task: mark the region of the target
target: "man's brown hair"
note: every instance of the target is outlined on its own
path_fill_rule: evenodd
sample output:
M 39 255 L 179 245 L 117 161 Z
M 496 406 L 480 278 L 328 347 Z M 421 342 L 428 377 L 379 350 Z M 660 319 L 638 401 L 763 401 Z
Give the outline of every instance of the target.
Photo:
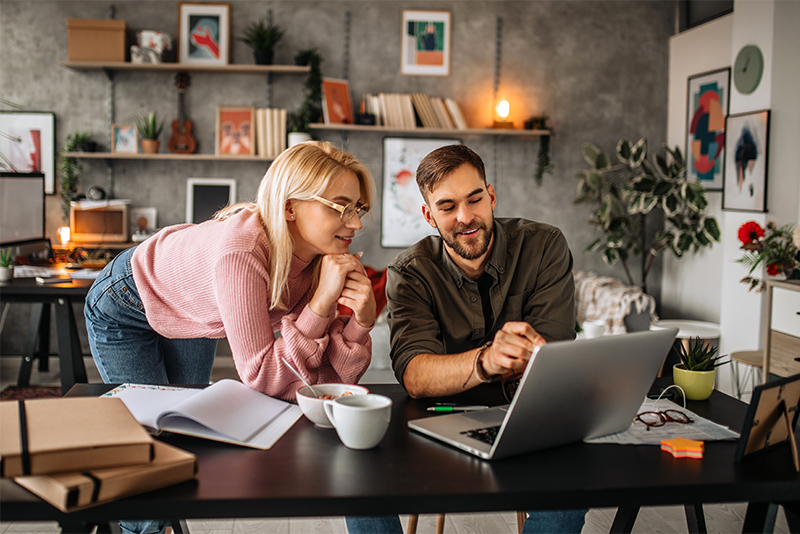
M 465 145 L 446 145 L 433 151 L 423 158 L 416 171 L 416 181 L 420 191 L 427 203 L 429 193 L 433 191 L 438 184 L 451 173 L 465 163 L 474 167 L 478 172 L 485 185 L 486 181 L 484 164 L 480 156 Z

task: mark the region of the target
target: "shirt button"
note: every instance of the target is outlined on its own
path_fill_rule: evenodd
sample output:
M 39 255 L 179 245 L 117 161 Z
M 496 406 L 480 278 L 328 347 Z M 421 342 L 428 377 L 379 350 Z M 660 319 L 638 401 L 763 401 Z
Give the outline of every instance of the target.
M 482 332 L 481 331 L 480 329 L 476 329 L 475 332 L 476 335 L 478 335 Z
M 472 298 L 471 296 L 471 301 L 474 302 L 478 301 L 477 300 L 477 298 L 473 296 Z

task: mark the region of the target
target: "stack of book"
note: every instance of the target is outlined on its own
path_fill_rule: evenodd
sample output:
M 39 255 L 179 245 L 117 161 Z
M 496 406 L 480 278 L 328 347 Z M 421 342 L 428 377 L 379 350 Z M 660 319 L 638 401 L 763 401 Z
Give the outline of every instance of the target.
M 422 93 L 405 94 L 393 93 L 381 93 L 377 95 L 364 95 L 364 101 L 366 112 L 376 115 L 376 125 L 400 129 L 428 128 L 433 129 L 456 130 L 467 130 L 469 126 L 464 117 L 457 102 L 450 98 L 435 97 Z
M 286 149 L 287 139 L 287 109 L 268 109 L 256 109 L 256 154 L 262 156 L 273 159 Z
M 16 482 L 62 511 L 68 512 L 120 498 L 161 488 L 195 478 L 197 461 L 193 454 L 154 440 L 136 420 L 120 399 L 76 397 L 66 398 L 0 402 L 0 471 L 3 477 L 13 477 Z

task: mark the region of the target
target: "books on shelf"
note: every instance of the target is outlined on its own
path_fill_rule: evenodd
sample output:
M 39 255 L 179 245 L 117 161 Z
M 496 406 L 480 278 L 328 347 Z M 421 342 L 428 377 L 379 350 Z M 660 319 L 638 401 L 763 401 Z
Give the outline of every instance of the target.
M 287 125 L 287 110 L 283 109 L 264 108 L 256 110 L 256 155 L 263 156 L 273 159 L 286 149 Z
M 104 397 L 115 397 L 121 399 L 139 423 L 154 433 L 165 431 L 266 450 L 270 448 L 303 414 L 298 406 L 270 397 L 252 389 L 240 382 L 229 379 L 223 379 L 203 389 L 185 388 L 131 384 L 124 384 L 106 393 Z
M 458 104 L 451 98 L 433 97 L 424 93 L 403 94 L 399 93 L 381 93 L 377 95 L 366 94 L 363 99 L 366 107 L 366 112 L 374 114 L 376 118 L 376 126 L 382 126 L 399 129 L 414 129 L 419 128 L 465 130 L 469 128 Z

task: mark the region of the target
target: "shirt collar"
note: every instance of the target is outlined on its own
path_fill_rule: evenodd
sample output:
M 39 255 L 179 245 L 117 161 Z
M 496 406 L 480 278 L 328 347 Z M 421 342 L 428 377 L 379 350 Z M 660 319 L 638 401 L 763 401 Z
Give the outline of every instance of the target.
M 505 268 L 507 244 L 507 238 L 504 228 L 495 220 L 493 225 L 494 233 L 494 240 L 488 261 L 485 268 L 485 272 L 487 272 L 496 280 L 505 272 Z M 447 271 L 453 278 L 458 288 L 462 287 L 464 281 L 471 281 L 459 267 L 455 263 L 449 255 L 445 246 L 444 241 L 440 238 L 442 263 Z

